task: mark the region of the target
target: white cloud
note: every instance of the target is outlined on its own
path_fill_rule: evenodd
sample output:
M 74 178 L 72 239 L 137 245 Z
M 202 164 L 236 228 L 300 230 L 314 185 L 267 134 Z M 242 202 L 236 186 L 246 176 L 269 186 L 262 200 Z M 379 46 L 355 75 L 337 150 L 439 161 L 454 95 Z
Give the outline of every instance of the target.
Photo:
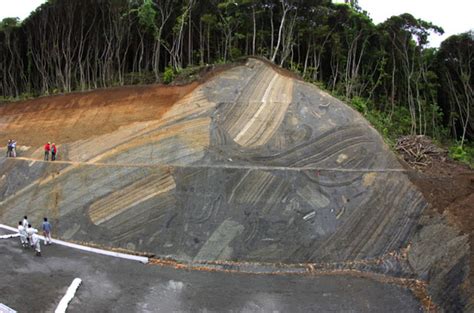
M 32 11 L 33 11 L 42 4 L 46 2 L 46 0 L 0 0 L 0 20 L 6 17 L 18 17 L 22 20 L 29 16 Z
M 384 21 L 394 15 L 399 15 L 405 13 L 410 13 L 415 17 L 432 23 L 443 28 L 446 34 L 440 36 L 435 34 L 430 36 L 430 45 L 436 47 L 445 39 L 451 35 L 462 33 L 474 28 L 474 21 L 472 14 L 474 11 L 474 0 L 453 0 L 449 1 L 435 0 L 359 0 L 359 5 L 364 10 L 368 12 L 370 16 L 376 24 Z M 345 2 L 342 0 L 337 0 L 333 2 Z

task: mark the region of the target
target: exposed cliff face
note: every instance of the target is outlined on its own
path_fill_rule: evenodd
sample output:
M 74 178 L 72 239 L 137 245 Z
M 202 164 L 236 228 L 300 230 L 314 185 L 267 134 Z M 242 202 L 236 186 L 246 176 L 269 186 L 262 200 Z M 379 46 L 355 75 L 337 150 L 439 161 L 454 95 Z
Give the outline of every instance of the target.
M 453 299 L 466 274 L 463 261 L 467 252 L 465 239 L 454 232 L 448 238 L 443 236 L 442 223 L 437 226 L 420 219 L 427 203 L 410 182 L 392 152 L 387 149 L 381 138 L 358 113 L 313 86 L 286 76 L 261 61 L 250 59 L 247 63 L 224 72 L 205 83 L 178 96 L 164 110 L 157 92 L 157 106 L 153 105 L 153 96 L 145 95 L 149 109 L 157 111 L 156 117 L 134 118 L 135 109 L 130 106 L 113 130 L 105 132 L 96 120 L 97 135 L 74 136 L 74 130 L 81 133 L 94 132 L 85 121 L 65 125 L 65 129 L 75 138 L 60 143 L 61 162 L 51 163 L 33 161 L 42 158 L 42 146 L 38 138 L 27 143 L 32 147 L 22 153 L 25 159 L 1 159 L 0 164 L 0 220 L 13 226 L 26 213 L 34 223 L 46 215 L 53 219 L 56 234 L 65 239 L 123 248 L 188 261 L 240 261 L 302 263 L 339 263 L 341 268 L 380 271 L 396 276 L 421 278 L 440 286 L 444 270 L 453 273 L 453 292 L 446 294 L 433 287 L 435 301 L 446 295 Z M 12 127 L 19 133 L 30 125 L 11 112 L 2 120 L 4 137 Z M 353 267 L 353 262 L 361 264 L 375 258 L 385 267 Z M 437 246 L 450 251 L 456 259 L 443 258 L 443 251 L 429 252 Z M 412 243 L 408 259 L 400 253 Z M 114 117 L 107 112 L 103 125 Z M 97 94 L 91 93 L 82 100 L 93 99 Z M 136 110 L 144 114 L 137 101 Z M 392 260 L 392 254 L 402 255 Z M 117 108 L 110 102 L 112 112 Z M 438 269 L 441 259 L 445 263 Z

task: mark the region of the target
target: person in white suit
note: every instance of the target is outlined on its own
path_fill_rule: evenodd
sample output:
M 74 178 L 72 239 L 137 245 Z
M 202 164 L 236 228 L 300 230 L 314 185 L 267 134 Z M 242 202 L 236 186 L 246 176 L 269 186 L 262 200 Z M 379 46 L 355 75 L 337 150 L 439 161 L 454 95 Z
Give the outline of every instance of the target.
M 23 248 L 28 247 L 27 233 L 26 232 L 25 227 L 24 229 L 22 221 L 20 221 L 18 227 L 18 232 L 20 236 L 20 240 Z
M 37 234 L 38 233 L 33 233 L 31 237 L 32 246 L 33 246 L 35 250 L 36 256 L 41 256 L 40 238 L 39 237 Z
M 37 234 L 38 232 L 38 230 L 32 227 L 31 224 L 29 224 L 27 230 L 26 229 L 28 241 L 31 247 L 34 247 L 32 240 L 33 234 Z

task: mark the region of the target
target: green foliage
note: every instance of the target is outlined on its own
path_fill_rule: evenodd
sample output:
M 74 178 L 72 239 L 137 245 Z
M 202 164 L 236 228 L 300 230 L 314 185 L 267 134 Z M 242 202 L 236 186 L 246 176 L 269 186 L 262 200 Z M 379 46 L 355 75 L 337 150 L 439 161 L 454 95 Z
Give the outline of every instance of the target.
M 19 18 L 15 17 L 7 17 L 0 21 L 0 31 L 15 27 L 17 27 L 20 25 Z
M 454 159 L 455 160 L 462 162 L 470 166 L 470 167 L 474 167 L 474 145 L 470 145 L 466 143 L 462 145 L 458 142 L 456 143 L 450 147 L 449 152 L 450 157 Z
M 462 160 L 466 158 L 467 156 L 467 152 L 461 145 L 457 144 L 450 147 L 449 152 L 450 150 L 450 155 L 453 159 L 458 160 Z
M 155 82 L 156 81 L 155 76 L 153 72 L 146 71 L 144 72 L 133 72 L 125 74 L 123 80 L 123 84 L 129 85 L 144 84 L 150 84 Z M 114 81 L 109 82 L 107 83 L 113 86 L 118 86 L 122 84 L 116 80 Z
M 174 81 L 185 82 L 190 82 L 196 79 L 199 75 L 199 72 L 206 66 L 189 66 L 177 72 L 175 72 L 175 74 Z
M 359 112 L 365 115 L 367 113 L 368 109 L 367 102 L 363 99 L 359 97 L 354 97 L 351 101 L 352 106 Z
M 396 106 L 391 114 L 389 113 L 385 113 L 389 122 L 391 126 L 392 138 L 397 138 L 411 133 L 411 118 L 410 113 L 407 107 L 401 106 Z
M 352 107 L 362 114 L 383 137 L 388 144 L 393 145 L 400 136 L 410 134 L 411 126 L 411 120 L 409 110 L 403 107 L 395 107 L 393 111 L 388 113 L 379 110 L 369 101 L 360 97 L 354 97 L 350 103 Z
M 233 59 L 236 59 L 241 57 L 242 55 L 242 53 L 240 49 L 236 47 L 232 47 L 230 51 L 230 54 Z
M 217 22 L 217 17 L 215 15 L 209 14 L 205 14 L 201 16 L 201 21 L 206 24 L 210 24 L 215 25 Z
M 33 99 L 39 96 L 40 95 L 29 92 L 24 92 L 17 97 L 9 96 L 0 96 L 0 103 L 3 102 L 11 102 L 24 100 Z
M 170 83 L 174 80 L 175 77 L 175 73 L 172 67 L 167 67 L 164 72 L 163 75 L 163 81 L 165 84 L 169 84 Z
M 147 30 L 154 34 L 157 32 L 156 19 L 156 12 L 152 1 L 150 0 L 144 0 L 143 4 L 138 8 L 137 13 L 139 20 L 140 24 Z
M 219 65 L 226 64 L 230 62 L 229 60 L 224 60 L 224 58 L 221 58 L 217 59 L 214 63 L 214 64 Z
M 302 75 L 302 64 L 297 63 L 292 61 L 290 61 L 289 69 L 293 72 L 299 75 Z

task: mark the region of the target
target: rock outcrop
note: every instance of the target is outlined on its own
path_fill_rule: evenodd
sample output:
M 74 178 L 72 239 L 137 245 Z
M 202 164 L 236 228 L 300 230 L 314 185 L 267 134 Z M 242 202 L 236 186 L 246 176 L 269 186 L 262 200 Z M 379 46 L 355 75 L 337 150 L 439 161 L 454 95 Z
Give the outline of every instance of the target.
M 404 170 L 378 134 L 362 116 L 341 102 L 311 85 L 293 78 L 260 60 L 249 59 L 247 63 L 221 73 L 191 91 L 154 120 L 136 121 L 110 132 L 79 140 L 64 143 L 60 146 L 61 160 L 55 163 L 38 161 L 42 154 L 41 146 L 32 147 L 23 159 L 1 159 L 0 164 L 0 221 L 13 225 L 26 213 L 35 223 L 45 216 L 51 217 L 55 225 L 55 234 L 62 238 L 149 253 L 188 262 L 229 261 L 348 264 L 379 259 L 392 275 L 427 279 L 445 277 L 431 274 L 434 263 L 443 260 L 449 269 L 450 261 L 440 255 L 426 258 L 427 234 L 444 232 L 419 222 L 427 203 L 405 175 Z M 462 260 L 465 241 L 454 233 L 449 239 L 458 264 Z M 413 252 L 407 260 L 383 262 L 394 254 L 400 254 L 414 241 Z M 464 280 L 465 270 L 458 270 L 457 277 Z M 438 289 L 434 290 L 437 298 L 442 297 Z

